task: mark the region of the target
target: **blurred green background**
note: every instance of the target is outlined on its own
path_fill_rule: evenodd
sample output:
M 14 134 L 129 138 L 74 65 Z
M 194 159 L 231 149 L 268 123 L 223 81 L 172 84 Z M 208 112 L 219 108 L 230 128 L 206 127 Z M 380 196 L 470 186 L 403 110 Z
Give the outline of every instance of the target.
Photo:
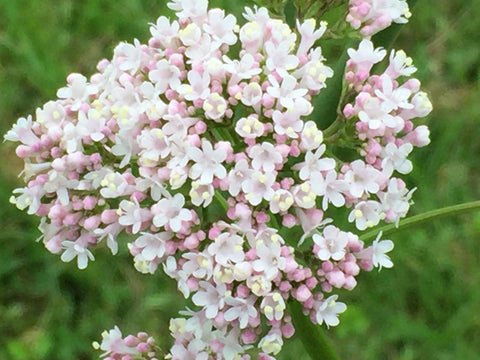
M 178 295 L 173 281 L 161 275 L 149 276 L 137 273 L 125 248 L 114 260 L 106 250 L 96 252 L 96 260 L 84 271 L 77 270 L 74 262 L 66 265 L 36 242 L 38 219 L 26 215 L 8 203 L 11 190 L 22 185 L 17 176 L 23 166 L 14 154 L 14 144 L 6 143 L 0 147 L 0 215 L 1 237 L 0 266 L 0 359 L 12 360 L 69 359 L 93 359 L 98 356 L 91 347 L 92 340 L 99 340 L 101 332 L 118 324 L 124 333 L 146 330 L 155 336 L 164 348 L 169 344 L 168 319 L 184 306 L 182 297 Z M 400 231 L 391 237 L 397 245 L 391 255 L 395 264 L 394 269 L 362 274 L 354 292 L 341 292 L 340 296 L 349 306 L 338 327 L 329 330 L 328 334 L 342 359 L 478 359 L 480 352 L 480 213 L 439 220 L 412 230 Z M 416 151 L 414 157 L 415 170 L 406 177 L 409 187 L 417 186 L 412 214 L 480 198 L 480 44 L 478 40 L 480 31 L 480 7 L 477 0 L 418 0 L 410 22 L 402 27 L 394 47 L 405 49 L 419 69 L 417 76 L 432 99 L 434 110 L 427 122 L 431 130 L 432 145 Z M 0 133 L 4 134 L 18 117 L 33 113 L 38 106 L 55 97 L 56 89 L 64 85 L 66 76 L 72 71 L 91 75 L 98 60 L 111 57 L 114 46 L 120 41 L 148 40 L 148 24 L 166 12 L 165 0 L 0 0 Z M 306 358 L 297 339 L 288 342 L 278 359 Z M 211 6 L 221 6 L 238 14 L 244 5 L 253 5 L 248 1 L 230 2 L 210 1 Z

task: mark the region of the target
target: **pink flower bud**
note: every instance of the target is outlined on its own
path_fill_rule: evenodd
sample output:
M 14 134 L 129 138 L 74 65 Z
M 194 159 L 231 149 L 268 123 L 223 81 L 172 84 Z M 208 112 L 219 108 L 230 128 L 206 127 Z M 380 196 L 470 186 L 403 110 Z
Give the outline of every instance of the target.
M 92 216 L 84 220 L 84 222 L 83 227 L 88 230 L 92 231 L 98 228 L 100 224 L 100 217 L 98 216 Z
M 200 120 L 194 126 L 196 133 L 200 135 L 201 134 L 205 133 L 207 127 L 206 123 Z
M 303 302 L 305 301 L 312 296 L 312 294 L 310 290 L 306 285 L 302 284 L 295 290 L 294 289 L 293 295 L 298 301 Z
M 264 212 L 260 212 L 256 215 L 256 219 L 259 224 L 263 224 L 267 222 L 269 220 L 269 216 Z
M 294 335 L 295 331 L 295 329 L 291 323 L 285 323 L 281 328 L 282 333 L 283 337 L 287 338 L 287 339 L 292 337 Z
M 345 282 L 343 286 L 343 287 L 348 290 L 353 290 L 355 287 L 357 283 L 356 279 L 352 276 L 348 276 L 345 278 Z
M 241 284 L 241 285 L 238 286 L 236 292 L 236 296 L 242 298 L 247 298 L 247 297 L 250 293 L 250 289 L 246 286 Z
M 282 217 L 282 225 L 288 228 L 290 228 L 296 225 L 297 223 L 296 217 L 294 215 L 290 214 L 287 214 Z
M 118 219 L 118 215 L 114 209 L 106 209 L 108 210 L 104 210 L 100 216 L 102 223 L 107 224 L 107 225 L 116 222 Z
M 193 234 L 185 238 L 184 243 L 185 248 L 192 250 L 197 248 L 199 243 L 198 238 L 194 235 Z
M 136 347 L 137 350 L 141 353 L 145 353 L 149 351 L 150 349 L 147 343 L 143 342 L 141 343 L 139 343 Z
M 211 227 L 208 233 L 208 237 L 212 240 L 213 240 L 220 235 L 221 231 L 218 227 L 214 225 L 214 226 Z
M 327 273 L 326 276 L 327 279 L 331 285 L 336 287 L 339 288 L 343 286 L 345 282 L 345 275 L 342 271 L 338 270 L 334 270 L 332 271 Z
M 242 341 L 246 344 L 251 344 L 255 342 L 257 338 L 257 336 L 254 330 L 252 329 L 247 329 L 243 331 L 241 337 L 242 335 Z
M 139 342 L 139 341 L 135 336 L 131 335 L 127 335 L 124 340 L 125 345 L 127 345 L 129 347 L 136 347 Z

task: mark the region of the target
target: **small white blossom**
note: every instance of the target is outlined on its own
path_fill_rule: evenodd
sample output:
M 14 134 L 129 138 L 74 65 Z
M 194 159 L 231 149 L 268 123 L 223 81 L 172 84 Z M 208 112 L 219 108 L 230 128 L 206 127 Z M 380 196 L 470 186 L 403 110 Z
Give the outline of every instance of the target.
M 346 310 L 346 306 L 344 303 L 335 301 L 338 299 L 338 295 L 333 295 L 328 298 L 324 300 L 315 302 L 314 305 L 316 320 L 319 325 L 326 323 L 327 327 L 331 326 L 335 326 L 339 324 L 338 314 L 342 313 Z
M 162 227 L 168 224 L 172 231 L 177 232 L 181 229 L 182 223 L 184 221 L 189 221 L 193 218 L 190 210 L 183 208 L 185 201 L 185 197 L 181 194 L 177 193 L 171 198 L 165 198 L 153 205 L 151 209 L 154 216 L 153 221 L 154 225 L 158 227 Z

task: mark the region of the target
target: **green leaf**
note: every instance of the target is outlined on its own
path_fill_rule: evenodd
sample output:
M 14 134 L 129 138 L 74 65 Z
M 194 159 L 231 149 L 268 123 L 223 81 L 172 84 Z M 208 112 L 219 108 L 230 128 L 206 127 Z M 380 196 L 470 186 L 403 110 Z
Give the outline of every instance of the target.
M 381 46 L 388 50 L 392 49 L 393 46 L 400 32 L 404 25 L 402 24 L 394 24 L 382 31 L 376 34 L 372 37 L 372 41 L 376 47 Z M 417 1 L 418 0 L 408 0 L 409 7 L 411 12 Z
M 335 121 L 337 117 L 337 109 L 341 99 L 346 60 L 348 56 L 347 49 L 353 45 L 354 41 L 349 41 L 343 48 L 339 57 L 333 67 L 334 74 L 333 78 L 327 80 L 327 85 L 314 100 L 313 104 L 314 106 L 314 110 L 311 117 L 315 122 L 319 129 L 325 129 Z
M 287 23 L 291 28 L 295 28 L 295 23 L 297 10 L 294 4 L 293 0 L 289 0 L 286 4 L 284 8 L 284 11 L 285 19 Z

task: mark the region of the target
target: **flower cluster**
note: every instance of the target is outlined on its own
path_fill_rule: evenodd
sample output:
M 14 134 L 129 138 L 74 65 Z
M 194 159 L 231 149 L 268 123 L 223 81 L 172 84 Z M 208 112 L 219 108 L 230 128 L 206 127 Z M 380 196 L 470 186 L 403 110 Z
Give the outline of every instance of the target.
M 347 63 L 346 79 L 352 92 L 356 93 L 354 102 L 346 105 L 343 112 L 347 119 L 356 120 L 355 126 L 358 137 L 363 143 L 360 153 L 366 161 L 356 160 L 349 165 L 353 169 L 358 169 L 363 189 L 376 194 L 378 200 L 366 199 L 354 199 L 349 201 L 354 205 L 349 217 L 349 221 L 355 221 L 357 228 L 361 230 L 379 223 L 380 219 L 396 223 L 408 213 L 410 200 L 413 190 L 409 191 L 402 179 L 393 177 L 394 173 L 407 174 L 412 170 L 412 162 L 407 158 L 415 146 L 421 147 L 429 144 L 429 129 L 424 125 L 415 127 L 412 120 L 416 118 L 424 117 L 431 112 L 432 106 L 426 94 L 420 90 L 420 81 L 409 76 L 417 70 L 403 51 L 392 50 L 386 70 L 380 75 L 370 74 L 373 65 L 382 61 L 388 52 L 381 48 L 375 48 L 370 40 L 363 39 L 357 50 L 349 49 L 348 53 L 350 58 Z M 378 189 L 374 184 L 375 178 L 380 175 L 386 181 Z M 401 84 L 403 78 L 409 79 Z
M 365 36 L 370 36 L 390 26 L 392 22 L 402 24 L 407 22 L 411 15 L 408 5 L 407 0 L 349 0 L 349 12 L 346 19 L 354 29 L 360 29 L 360 33 Z
M 155 340 L 146 333 L 140 331 L 136 336 L 132 335 L 128 335 L 124 339 L 120 330 L 116 325 L 113 330 L 102 332 L 102 343 L 94 342 L 93 345 L 94 349 L 105 351 L 101 356 L 106 360 L 132 360 L 136 359 L 157 360 L 156 351 Z
M 346 104 L 344 121 L 357 125 L 348 140 L 357 146 L 359 157 L 351 162 L 332 155 L 330 148 L 338 133 L 326 138 L 312 118 L 312 96 L 319 94 L 334 71 L 323 63 L 322 48 L 313 46 L 326 30 L 326 25 L 309 18 L 293 31 L 282 21 L 271 18 L 265 8 L 245 9 L 246 24 L 239 26 L 236 18 L 219 9 L 208 10 L 207 0 L 173 0 L 167 5 L 177 13 L 178 21 L 161 17 L 150 28 L 152 36 L 147 45 L 122 43 L 115 48 L 112 61 L 102 60 L 90 80 L 78 73 L 67 77 L 67 86 L 57 91 L 58 98 L 37 109 L 35 120 L 30 116 L 19 120 L 4 138 L 20 142 L 16 154 L 25 160 L 24 178 L 28 186 L 15 190 L 11 202 L 42 218 L 40 228 L 46 248 L 66 262 L 75 259 L 82 270 L 94 257 L 92 250 L 103 241 L 114 255 L 118 251 L 117 236 L 123 231 L 135 237 L 128 245 L 138 271 L 153 274 L 159 266 L 178 283 L 178 289 L 197 309 L 183 312 L 184 317 L 172 319 L 169 327 L 175 342 L 168 355 L 173 359 L 247 359 L 255 346 L 261 359 L 272 359 L 282 348 L 283 340 L 295 332 L 286 306 L 289 301 L 299 301 L 314 324 L 338 325 L 338 315 L 347 309 L 332 290 L 354 288 L 360 270 L 394 266 L 386 253 L 394 248 L 392 241 L 378 238 L 367 248 L 355 233 L 341 230 L 327 215 L 330 207 L 349 208 L 348 220 L 360 231 L 376 225 L 381 221 L 396 222 L 408 212 L 412 191 L 394 174 L 406 174 L 413 168 L 407 157 L 413 147 L 429 143 L 427 127 L 413 127 L 412 118 L 425 116 L 432 107 L 414 78 L 399 84 L 399 78 L 410 76 L 415 69 L 402 51 L 392 52 L 389 66 L 382 75 L 370 75 L 371 67 L 385 58 L 386 52 L 364 39 L 357 50 L 350 48 L 346 76 L 350 94 L 357 94 L 352 104 Z M 144 334 L 123 338 L 117 327 L 106 334 L 100 347 L 109 359 L 154 358 L 153 341 Z

